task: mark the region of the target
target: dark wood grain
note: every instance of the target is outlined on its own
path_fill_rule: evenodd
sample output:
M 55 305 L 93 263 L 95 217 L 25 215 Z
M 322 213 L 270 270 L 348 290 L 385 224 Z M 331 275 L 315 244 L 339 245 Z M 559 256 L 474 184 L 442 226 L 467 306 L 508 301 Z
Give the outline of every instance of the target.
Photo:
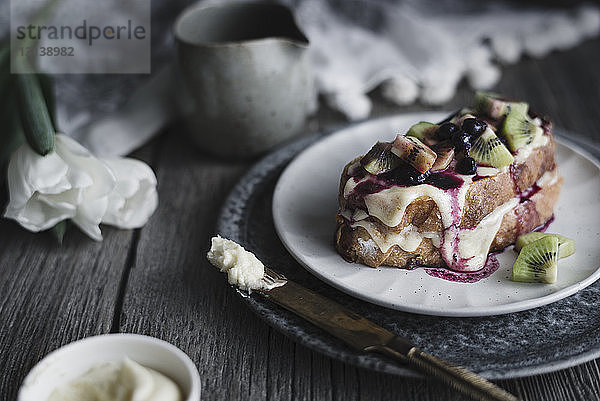
M 94 334 L 118 331 L 152 335 L 169 341 L 184 350 L 194 360 L 202 376 L 202 400 L 365 400 L 456 401 L 466 399 L 436 382 L 385 375 L 348 365 L 316 353 L 291 341 L 265 324 L 246 308 L 238 296 L 227 284 L 224 276 L 206 262 L 205 255 L 213 232 L 218 211 L 227 193 L 251 163 L 219 160 L 197 151 L 180 133 L 182 128 L 176 126 L 141 152 L 141 156 L 152 164 L 158 174 L 160 206 L 148 224 L 135 232 L 104 228 L 105 242 L 94 243 L 72 229 L 68 234 L 64 246 L 58 249 L 48 237 L 26 233 L 15 224 L 4 220 L 0 224 L 0 257 L 3 265 L 0 280 L 0 400 L 14 400 L 21 380 L 32 366 L 48 352 L 68 342 Z M 505 67 L 497 91 L 529 101 L 533 108 L 552 117 L 556 124 L 600 142 L 600 40 L 595 40 L 563 53 L 553 54 L 541 61 L 526 59 L 516 65 Z M 505 388 L 527 401 L 600 400 L 600 371 L 597 360 L 550 374 L 498 382 Z M 345 123 L 338 114 L 322 108 L 309 127 L 313 130 L 327 130 Z M 419 105 L 400 108 L 381 101 L 375 91 L 376 106 L 374 116 L 426 109 Z M 470 101 L 472 93 L 464 85 L 448 105 L 434 109 L 455 109 Z
M 36 235 L 24 231 L 16 223 L 4 221 L 0 224 L 0 258 L 2 265 L 0 277 L 0 375 L 0 399 L 15 400 L 20 383 L 30 368 L 47 353 L 69 342 L 85 337 L 110 331 L 121 278 L 131 243 L 132 232 L 104 228 L 105 240 L 101 243 L 96 243 L 73 229 L 68 232 L 63 246 L 59 247 L 49 235 Z

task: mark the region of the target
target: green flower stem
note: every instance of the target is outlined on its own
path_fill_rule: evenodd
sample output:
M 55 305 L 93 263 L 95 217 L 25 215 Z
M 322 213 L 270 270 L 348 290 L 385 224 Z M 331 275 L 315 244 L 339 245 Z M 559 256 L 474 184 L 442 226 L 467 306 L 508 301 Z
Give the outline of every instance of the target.
M 5 43 L 0 44 L 0 95 L 2 99 L 8 99 L 9 94 L 11 77 L 10 74 L 10 46 L 8 42 L 3 42 Z
M 0 134 L 0 166 L 4 171 L 13 152 L 26 140 L 35 151 L 42 155 L 47 154 L 54 149 L 54 137 L 56 130 L 56 102 L 53 79 L 49 76 L 44 74 L 17 74 L 11 77 L 10 70 L 10 42 L 5 42 L 0 45 L 0 96 L 6 100 L 5 107 L 0 109 L 0 124 L 7 130 Z M 55 225 L 49 231 L 56 241 L 61 245 L 69 223 L 65 220 Z
M 57 241 L 59 245 L 62 245 L 64 237 L 65 234 L 68 227 L 68 222 L 67 220 L 63 220 L 55 225 L 54 227 L 49 230 L 51 234 Z
M 15 74 L 16 94 L 21 120 L 26 138 L 30 146 L 38 153 L 43 156 L 54 150 L 55 130 L 41 87 L 37 74 Z
M 43 96 L 45 100 L 55 131 L 57 131 L 58 127 L 56 115 L 56 99 L 54 87 L 54 80 L 52 76 L 42 73 L 41 72 L 38 76 Z

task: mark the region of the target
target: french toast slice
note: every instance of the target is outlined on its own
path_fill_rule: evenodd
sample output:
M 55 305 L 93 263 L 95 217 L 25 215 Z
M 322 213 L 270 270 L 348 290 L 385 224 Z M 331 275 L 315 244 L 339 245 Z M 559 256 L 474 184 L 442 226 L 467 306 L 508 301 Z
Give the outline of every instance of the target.
M 374 267 L 382 265 L 404 268 L 416 266 L 445 267 L 458 271 L 471 272 L 483 268 L 489 252 L 498 251 L 514 243 L 519 235 L 532 231 L 552 218 L 562 182 L 555 161 L 555 145 L 550 122 L 538 120 L 541 132 L 532 143 L 512 152 L 514 162 L 500 168 L 479 165 L 475 174 L 461 174 L 456 171 L 457 160 L 453 161 L 444 172 L 431 173 L 419 182 L 389 182 L 390 172 L 378 175 L 366 172 L 361 166 L 361 156 L 345 166 L 340 181 L 335 247 L 344 259 Z M 489 127 L 500 133 L 502 120 L 488 120 Z M 406 164 L 396 169 L 411 169 Z

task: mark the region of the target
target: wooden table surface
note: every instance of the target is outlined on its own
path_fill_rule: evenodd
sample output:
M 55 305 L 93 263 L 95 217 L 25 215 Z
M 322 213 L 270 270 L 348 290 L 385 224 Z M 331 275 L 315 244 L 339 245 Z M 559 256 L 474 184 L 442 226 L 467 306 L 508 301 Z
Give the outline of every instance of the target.
M 202 376 L 202 400 L 461 400 L 465 398 L 432 381 L 381 374 L 355 367 L 323 356 L 293 342 L 261 321 L 240 300 L 237 294 L 227 285 L 225 276 L 209 265 L 205 258 L 219 209 L 226 195 L 251 163 L 219 160 L 194 149 L 176 124 L 133 155 L 150 163 L 158 177 L 160 206 L 145 228 L 131 231 L 103 227 L 104 241 L 96 244 L 72 227 L 59 248 L 49 235 L 31 234 L 9 220 L 0 221 L 0 396 L 2 400 L 15 400 L 21 382 L 29 370 L 47 353 L 74 340 L 103 333 L 127 332 L 151 335 L 171 342 L 187 353 L 197 365 Z M 600 40 L 593 40 L 567 52 L 553 54 L 540 61 L 527 59 L 514 66 L 506 67 L 497 91 L 530 102 L 533 108 L 550 116 L 556 124 L 600 143 Z M 502 381 L 498 383 L 524 400 L 600 400 L 600 372 L 598 360 L 549 374 Z M 310 131 L 327 129 L 344 123 L 343 118 L 323 108 L 310 124 Z M 374 116 L 428 109 L 420 105 L 401 108 L 378 101 Z M 463 85 L 454 100 L 442 109 L 454 109 L 470 102 L 471 92 Z

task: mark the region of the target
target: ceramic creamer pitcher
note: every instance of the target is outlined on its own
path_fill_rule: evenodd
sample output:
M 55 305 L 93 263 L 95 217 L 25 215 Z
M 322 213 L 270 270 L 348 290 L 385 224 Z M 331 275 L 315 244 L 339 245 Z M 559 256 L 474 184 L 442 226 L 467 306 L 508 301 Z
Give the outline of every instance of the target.
M 226 3 L 214 5 L 197 5 L 185 10 L 175 23 L 175 33 L 178 49 L 178 76 L 182 89 L 181 99 L 186 99 L 183 106 L 184 118 L 189 132 L 196 143 L 202 148 L 218 155 L 241 157 L 250 157 L 263 152 L 302 131 L 305 121 L 315 102 L 315 94 L 307 50 L 310 42 L 298 27 L 290 10 L 282 5 L 270 3 Z

